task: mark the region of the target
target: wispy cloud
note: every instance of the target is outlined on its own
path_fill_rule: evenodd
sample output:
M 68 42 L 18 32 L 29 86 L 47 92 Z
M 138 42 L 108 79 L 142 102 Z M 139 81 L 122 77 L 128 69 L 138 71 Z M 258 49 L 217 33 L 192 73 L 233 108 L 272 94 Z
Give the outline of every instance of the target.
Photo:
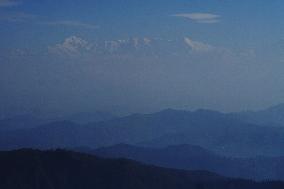
M 12 0 L 0 0 L 0 7 L 9 7 L 16 6 L 22 3 L 20 1 Z
M 91 24 L 81 22 L 77 21 L 61 20 L 62 21 L 57 21 L 45 22 L 44 24 L 50 25 L 52 26 L 56 26 L 71 27 L 75 27 L 89 29 L 98 29 L 99 27 L 99 26 Z
M 184 13 L 180 14 L 175 14 L 171 16 L 186 18 L 198 23 L 211 24 L 220 22 L 220 20 L 221 16 L 216 14 L 206 13 Z
M 208 44 L 202 42 L 196 41 L 193 40 L 187 37 L 185 37 L 184 40 L 185 43 L 190 47 L 192 51 L 197 52 L 208 52 L 215 49 L 214 47 Z
M 22 12 L 0 12 L 0 21 L 15 22 L 22 22 L 34 20 L 37 16 L 35 15 Z

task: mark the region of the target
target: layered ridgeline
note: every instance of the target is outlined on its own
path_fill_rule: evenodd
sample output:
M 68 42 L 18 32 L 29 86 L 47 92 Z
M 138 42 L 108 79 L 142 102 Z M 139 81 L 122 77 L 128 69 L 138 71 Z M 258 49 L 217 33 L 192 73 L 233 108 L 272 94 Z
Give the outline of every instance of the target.
M 13 116 L 9 116 L 5 118 L 0 119 L 0 131 L 12 130 L 25 129 L 35 128 L 39 126 L 54 122 L 64 121 L 66 120 L 71 121 L 77 124 L 82 124 L 93 123 L 97 122 L 110 120 L 116 118 L 115 116 L 109 113 L 96 111 L 97 112 L 82 112 L 66 116 L 62 116 L 54 117 L 50 116 L 44 117 L 46 116 L 38 116 L 38 117 L 31 114 L 25 114 Z
M 95 148 L 123 143 L 153 147 L 165 147 L 171 145 L 188 144 L 200 146 L 220 154 L 230 156 L 255 156 L 259 155 L 280 156 L 284 155 L 284 127 L 274 127 L 269 125 L 261 126 L 253 123 L 249 123 L 232 114 L 225 114 L 213 111 L 203 110 L 193 111 L 178 111 L 169 109 L 157 113 L 149 114 L 136 114 L 120 118 L 108 119 L 104 121 L 96 122 L 85 124 L 80 124 L 69 121 L 58 121 L 45 124 L 33 128 L 6 130 L 1 130 L 0 135 L 0 149 L 16 149 L 26 147 L 38 148 L 42 149 L 59 147 L 68 148 L 83 146 Z
M 262 110 L 258 111 L 249 111 L 233 113 L 229 114 L 232 116 L 247 122 L 256 124 L 261 125 L 268 125 L 278 127 L 284 127 L 284 103 Z
M 208 150 L 202 148 L 198 146 L 186 145 L 171 146 L 164 148 L 150 148 L 140 147 L 123 144 L 101 148 L 93 150 L 84 148 L 77 148 L 76 151 L 85 152 L 85 153 L 94 154 L 98 156 L 110 158 L 125 158 L 163 167 L 180 169 L 193 170 L 206 170 L 230 177 L 251 179 L 256 180 L 284 180 L 284 157 L 266 157 L 244 158 L 230 158 L 218 155 Z
M 124 159 L 105 159 L 83 154 L 59 150 L 53 151 L 18 150 L 19 151 L 0 152 L 0 188 L 11 189 L 40 189 L 61 189 L 65 188 L 72 189 L 76 189 L 80 188 L 89 189 L 97 188 L 104 189 L 169 189 L 177 188 L 182 189 L 229 189 L 283 189 L 284 183 L 280 182 L 272 182 L 258 183 L 250 181 L 237 179 L 230 179 L 211 173 L 203 171 L 188 171 L 169 169 L 145 165 L 132 161 Z

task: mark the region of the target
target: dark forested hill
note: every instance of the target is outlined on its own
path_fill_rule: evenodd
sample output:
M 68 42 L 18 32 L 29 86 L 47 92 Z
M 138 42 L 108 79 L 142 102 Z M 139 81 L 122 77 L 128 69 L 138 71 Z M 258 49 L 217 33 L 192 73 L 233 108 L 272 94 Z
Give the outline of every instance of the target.
M 61 150 L 51 151 L 19 150 L 18 151 L 0 152 L 0 188 L 7 189 L 92 189 L 96 188 L 103 189 L 187 189 L 269 189 L 283 189 L 284 183 L 278 182 L 256 183 L 251 181 L 230 179 L 224 178 L 208 172 L 198 171 L 186 171 L 162 168 L 144 165 L 136 162 L 124 159 L 104 159 L 93 156 L 77 153 L 69 152 Z

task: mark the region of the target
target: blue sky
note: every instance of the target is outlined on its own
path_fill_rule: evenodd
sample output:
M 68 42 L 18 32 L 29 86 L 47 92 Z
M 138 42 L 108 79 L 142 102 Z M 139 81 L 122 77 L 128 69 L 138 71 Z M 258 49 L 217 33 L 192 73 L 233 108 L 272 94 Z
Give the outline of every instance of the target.
M 185 109 L 208 108 L 224 111 L 236 111 L 250 109 L 259 109 L 274 104 L 284 102 L 283 68 L 284 58 L 284 2 L 280 0 L 238 0 L 154 0 L 150 1 L 132 0 L 63 0 L 59 1 L 49 0 L 0 0 L 0 79 L 1 101 L 4 112 L 39 110 L 44 112 L 89 111 L 96 109 L 122 113 L 154 111 L 165 108 L 178 108 Z
M 50 42 L 60 40 L 60 37 L 66 37 L 70 35 L 79 35 L 94 39 L 101 38 L 109 39 L 133 36 L 162 36 L 172 38 L 178 37 L 184 35 L 190 35 L 195 36 L 206 41 L 217 43 L 221 45 L 228 45 L 232 46 L 241 44 L 248 45 L 259 45 L 266 40 L 277 40 L 283 34 L 283 1 L 279 0 L 272 1 L 262 0 L 241 1 L 223 0 L 179 0 L 175 1 L 165 0 L 159 0 L 144 2 L 136 0 L 121 0 L 91 1 L 87 0 L 83 2 L 74 0 L 72 1 L 60 1 L 44 0 L 36 1 L 32 0 L 14 1 L 19 3 L 4 6 L 8 0 L 2 0 L 1 13 L 11 17 L 24 17 L 22 18 L 17 18 L 23 22 L 9 22 L 3 18 L 1 22 L 5 28 L 1 30 L 2 45 L 22 45 L 30 42 L 31 37 L 36 45 L 45 45 Z M 180 19 L 170 16 L 176 14 L 181 14 L 184 13 L 207 13 L 219 15 L 219 22 L 214 24 L 198 24 L 192 20 Z M 65 22 L 82 22 L 81 27 L 63 25 L 48 25 L 47 22 Z M 83 24 L 97 26 L 97 30 L 85 27 L 83 27 Z M 9 40 L 11 36 L 20 40 L 14 40 L 12 44 Z

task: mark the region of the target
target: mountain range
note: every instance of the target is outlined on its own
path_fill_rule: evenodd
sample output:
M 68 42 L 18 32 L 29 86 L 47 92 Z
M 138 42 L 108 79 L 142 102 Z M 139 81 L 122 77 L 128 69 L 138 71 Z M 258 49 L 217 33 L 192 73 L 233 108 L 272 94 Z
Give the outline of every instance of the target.
M 244 121 L 235 116 L 214 111 L 207 110 L 189 111 L 185 111 L 168 109 L 163 111 L 151 114 L 135 114 L 124 117 L 109 119 L 102 121 L 85 124 L 80 124 L 69 121 L 58 121 L 52 122 L 31 128 L 27 125 L 21 129 L 6 130 L 0 133 L 0 149 L 15 149 L 28 147 L 45 149 L 58 147 L 67 148 L 71 148 L 83 146 L 93 148 L 115 145 L 121 143 L 151 147 L 164 147 L 172 145 L 186 144 L 197 145 L 215 152 L 222 155 L 243 157 L 254 156 L 284 156 L 284 127 L 277 127 L 266 125 L 258 125 Z
M 198 146 L 188 145 L 189 144 L 175 146 L 171 146 L 163 148 L 149 148 L 133 146 L 125 144 L 119 144 L 114 146 L 101 148 L 93 150 L 85 148 L 79 148 L 74 150 L 109 158 L 126 158 L 153 165 L 170 168 L 192 170 L 206 170 L 230 177 L 251 179 L 256 180 L 284 180 L 284 157 L 266 157 L 244 158 L 231 158 L 219 155 Z
M 259 180 L 284 180 L 284 129 L 281 117 L 284 113 L 284 104 L 261 111 L 255 112 L 222 113 L 217 111 L 205 110 L 190 111 L 167 109 L 159 112 L 148 114 L 134 114 L 122 117 L 117 117 L 107 113 L 98 112 L 92 113 L 81 113 L 59 118 L 46 119 L 28 115 L 17 116 L 0 120 L 0 150 L 12 150 L 24 148 L 30 148 L 43 150 L 60 148 L 69 149 L 109 158 L 125 158 L 149 164 L 173 169 L 198 170 L 205 170 L 229 177 Z

